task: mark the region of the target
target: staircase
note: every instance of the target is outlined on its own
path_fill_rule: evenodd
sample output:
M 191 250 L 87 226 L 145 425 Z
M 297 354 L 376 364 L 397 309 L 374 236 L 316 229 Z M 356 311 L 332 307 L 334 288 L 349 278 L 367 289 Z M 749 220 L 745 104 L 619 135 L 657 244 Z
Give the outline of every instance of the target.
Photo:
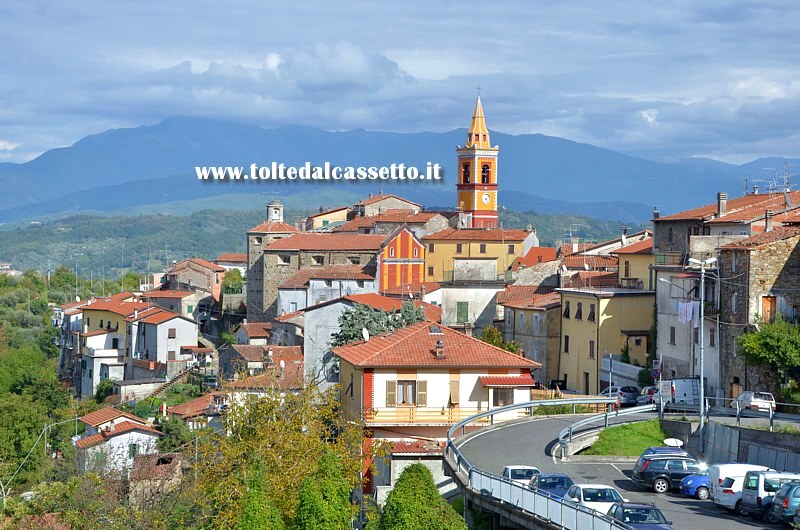
M 158 387 L 152 392 L 145 397 L 145 399 L 161 396 L 163 394 L 173 386 L 183 380 L 185 380 L 191 368 L 187 367 L 182 370 L 176 374 L 170 379 Z

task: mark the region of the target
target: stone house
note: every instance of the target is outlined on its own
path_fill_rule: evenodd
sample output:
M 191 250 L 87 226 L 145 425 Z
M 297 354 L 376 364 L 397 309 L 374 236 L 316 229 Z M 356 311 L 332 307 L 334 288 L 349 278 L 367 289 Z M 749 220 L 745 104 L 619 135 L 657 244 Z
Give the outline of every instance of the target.
M 348 220 L 358 217 L 366 217 L 373 216 L 380 213 L 385 210 L 394 210 L 401 209 L 421 211 L 422 206 L 397 196 L 390 194 L 378 194 L 374 195 L 370 194 L 368 198 L 356 203 L 348 216 Z
M 561 336 L 561 295 L 556 292 L 546 292 L 547 289 L 536 286 L 508 286 L 512 288 L 498 294 L 498 304 L 504 308 L 503 340 L 508 342 L 517 340 L 525 357 L 541 364 L 541 368 L 537 373 L 537 380 L 545 383 L 558 378 L 559 347 Z
M 438 212 L 427 212 L 416 209 L 407 209 L 386 209 L 377 214 L 365 217 L 357 217 L 333 229 L 333 232 L 346 232 L 368 234 L 380 233 L 389 235 L 400 227 L 405 226 L 411 230 L 417 238 L 421 238 L 428 234 L 440 231 L 449 227 L 449 220 Z

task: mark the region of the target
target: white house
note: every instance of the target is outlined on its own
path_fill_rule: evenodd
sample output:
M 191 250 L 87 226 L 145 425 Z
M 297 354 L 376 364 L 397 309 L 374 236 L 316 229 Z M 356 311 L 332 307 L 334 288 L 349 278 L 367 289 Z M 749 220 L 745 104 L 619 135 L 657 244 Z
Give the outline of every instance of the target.
M 441 284 L 442 323 L 461 329 L 472 329 L 474 334 L 479 335 L 484 327 L 492 325 L 497 316 L 497 295 L 505 289 L 505 281 L 497 280 L 496 267 L 497 258 L 472 258 L 453 258 L 454 269 L 453 280 Z
M 124 363 L 122 346 L 124 339 L 119 331 L 107 330 L 97 330 L 81 334 L 84 350 L 81 358 L 80 371 L 80 392 L 82 397 L 86 398 L 94 395 L 97 384 L 104 378 L 115 380 L 123 380 L 125 363 Z
M 236 344 L 265 345 L 269 343 L 272 335 L 272 324 L 268 322 L 260 322 L 250 323 L 246 321 L 237 326 L 234 332 L 235 340 Z
M 362 265 L 330 265 L 328 266 L 302 269 L 285 280 L 278 287 L 278 315 L 291 313 L 330 300 L 353 294 L 372 293 L 377 292 L 378 288 L 374 272 Z
M 100 432 L 78 439 L 75 443 L 78 453 L 78 466 L 79 472 L 95 471 L 101 473 L 110 473 L 124 475 L 132 468 L 134 459 L 138 455 L 154 454 L 158 452 L 156 442 L 163 435 L 151 427 L 130 421 L 123 421 L 111 425 Z
M 191 353 L 184 355 L 180 350 L 185 346 L 196 346 L 198 339 L 198 325 L 195 321 L 168 310 L 157 307 L 152 307 L 141 311 L 137 311 L 133 316 L 126 319 L 130 353 L 129 360 L 129 373 L 134 374 L 134 361 L 139 360 L 150 361 L 166 365 L 168 375 L 185 368 L 192 359 Z

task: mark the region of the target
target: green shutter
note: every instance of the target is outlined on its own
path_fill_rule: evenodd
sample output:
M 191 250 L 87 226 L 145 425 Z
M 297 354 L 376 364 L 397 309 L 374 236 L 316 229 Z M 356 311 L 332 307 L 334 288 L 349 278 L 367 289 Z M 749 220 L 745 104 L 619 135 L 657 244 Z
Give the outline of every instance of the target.
M 457 302 L 457 324 L 463 324 L 468 322 L 469 308 L 469 302 Z
M 418 407 L 422 407 L 427 406 L 427 381 L 423 380 L 417 380 L 417 389 L 416 404 Z
M 386 403 L 387 407 L 396 407 L 396 398 L 397 388 L 396 381 L 386 381 Z

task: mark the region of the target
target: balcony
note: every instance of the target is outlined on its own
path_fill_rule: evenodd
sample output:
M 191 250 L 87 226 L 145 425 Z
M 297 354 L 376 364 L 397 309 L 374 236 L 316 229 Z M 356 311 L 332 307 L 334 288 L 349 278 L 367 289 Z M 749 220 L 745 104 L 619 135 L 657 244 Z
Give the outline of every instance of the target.
M 451 425 L 470 417 L 482 411 L 476 408 L 444 407 L 445 408 L 427 407 L 400 406 L 374 409 L 365 411 L 365 420 L 368 425 Z M 483 423 L 489 421 L 485 419 L 478 423 Z M 524 413 L 519 416 L 524 418 Z
M 685 265 L 686 255 L 680 252 L 660 252 L 655 254 L 655 265 L 668 266 L 681 266 Z

